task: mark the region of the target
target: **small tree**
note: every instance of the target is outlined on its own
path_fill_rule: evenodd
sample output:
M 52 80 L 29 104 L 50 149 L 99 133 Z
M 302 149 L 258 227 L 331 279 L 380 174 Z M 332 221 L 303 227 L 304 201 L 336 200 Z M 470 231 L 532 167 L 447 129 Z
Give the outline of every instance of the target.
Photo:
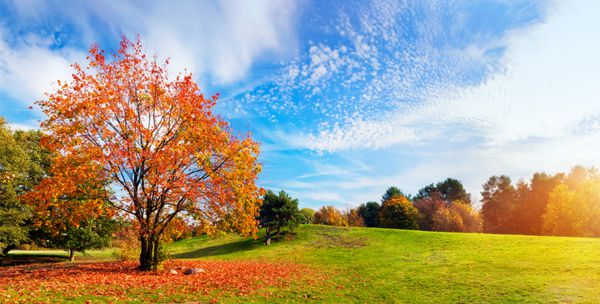
M 397 196 L 383 202 L 379 215 L 379 221 L 382 227 L 388 228 L 411 229 L 418 229 L 417 221 L 418 215 L 418 211 L 408 199 L 404 196 Z
M 303 208 L 301 209 L 300 210 L 300 223 L 303 224 L 310 224 L 314 223 L 315 212 L 313 209 L 309 208 Z
M 301 216 L 298 207 L 298 199 L 293 199 L 283 190 L 276 194 L 269 189 L 264 196 L 263 201 L 258 218 L 262 227 L 266 228 L 265 240 L 265 244 L 269 245 L 272 237 L 277 236 L 281 231 L 281 229 L 285 228 L 292 230 L 299 225 Z
M 68 223 L 65 230 L 59 233 L 55 231 L 46 231 L 38 234 L 36 239 L 47 241 L 42 244 L 46 247 L 63 249 L 69 251 L 69 260 L 73 263 L 75 252 L 84 252 L 91 249 L 100 249 L 108 247 L 110 244 L 111 236 L 114 231 L 115 225 L 115 221 L 104 215 L 99 217 L 80 222 L 78 225 L 72 225 Z
M 363 219 L 364 221 L 365 226 L 370 227 L 378 227 L 379 225 L 378 214 L 379 214 L 380 204 L 376 202 L 368 202 L 365 204 L 361 204 L 358 208 L 358 212 Z

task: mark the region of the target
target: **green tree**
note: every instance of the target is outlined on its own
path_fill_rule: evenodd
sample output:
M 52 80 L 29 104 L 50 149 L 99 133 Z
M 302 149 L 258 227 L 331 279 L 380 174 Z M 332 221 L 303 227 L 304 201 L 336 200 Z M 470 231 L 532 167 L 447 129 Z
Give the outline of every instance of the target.
M 379 220 L 381 227 L 389 228 L 408 229 L 418 229 L 417 221 L 418 215 L 418 211 L 408 199 L 404 196 L 395 196 L 383 202 L 382 206 L 379 213 Z
M 4 120 L 0 117 L 0 256 L 5 255 L 22 243 L 27 241 L 31 215 L 30 208 L 20 201 L 19 196 L 31 190 L 44 176 L 49 164 L 49 152 L 40 146 L 41 132 L 37 131 L 13 131 L 9 129 Z
M 447 178 L 447 179 L 434 185 L 435 184 L 431 184 L 426 186 L 420 189 L 414 199 L 421 199 L 425 198 L 430 197 L 435 193 L 441 194 L 441 199 L 448 204 L 456 200 L 459 200 L 470 204 L 471 200 L 471 197 L 469 193 L 467 193 L 462 184 L 459 180 L 452 178 Z
M 365 204 L 361 204 L 358 208 L 358 212 L 363 219 L 366 227 L 377 227 L 379 226 L 379 222 L 378 218 L 379 210 L 381 206 L 379 203 L 375 202 L 368 202 Z
M 300 210 L 300 223 L 303 224 L 311 224 L 314 222 L 315 210 L 314 210 L 310 208 L 303 208 L 301 209 Z
M 388 188 L 382 197 L 382 202 L 386 201 L 394 197 L 401 196 L 407 197 L 406 196 L 398 187 L 393 186 Z
M 46 247 L 63 249 L 69 251 L 69 260 L 73 263 L 75 252 L 84 252 L 91 249 L 101 249 L 109 246 L 112 234 L 115 230 L 116 225 L 116 221 L 107 216 L 101 216 L 80 222 L 79 225 L 72 225 L 68 224 L 63 232 L 57 233 L 47 230 L 38 230 L 36 239 L 41 240 L 41 244 Z
M 483 228 L 484 232 L 493 233 L 509 233 L 513 232 L 513 213 L 516 201 L 516 188 L 511 184 L 511 180 L 508 176 L 503 175 L 499 176 L 493 176 L 483 185 L 482 198 L 482 207 L 481 211 L 484 224 Z
M 292 230 L 298 226 L 300 222 L 301 216 L 298 206 L 298 199 L 293 199 L 283 190 L 276 194 L 269 189 L 263 197 L 263 203 L 260 210 L 259 219 L 261 227 L 266 228 L 265 240 L 265 244 L 269 245 L 272 237 L 277 236 L 281 231 L 281 229 L 285 228 Z

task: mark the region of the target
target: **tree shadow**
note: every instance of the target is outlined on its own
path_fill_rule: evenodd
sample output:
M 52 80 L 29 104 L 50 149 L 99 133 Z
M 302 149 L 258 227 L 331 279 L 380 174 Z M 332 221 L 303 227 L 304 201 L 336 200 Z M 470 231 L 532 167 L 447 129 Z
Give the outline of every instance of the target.
M 35 264 L 46 264 L 59 263 L 63 262 L 68 261 L 68 257 L 59 255 L 40 255 L 36 254 L 28 255 L 24 254 L 14 255 L 8 254 L 4 259 L 0 259 L 0 266 L 17 266 Z
M 251 250 L 255 249 L 261 246 L 265 246 L 261 240 L 247 239 L 249 240 L 245 240 L 207 247 L 187 252 L 180 253 L 172 255 L 173 258 L 182 259 L 198 258 L 205 257 L 216 256 Z

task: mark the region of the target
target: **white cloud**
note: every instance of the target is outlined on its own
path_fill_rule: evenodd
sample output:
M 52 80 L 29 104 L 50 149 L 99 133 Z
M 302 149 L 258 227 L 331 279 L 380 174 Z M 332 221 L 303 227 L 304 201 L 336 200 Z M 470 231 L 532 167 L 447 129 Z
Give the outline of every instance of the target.
M 70 26 L 73 36 L 66 36 L 70 44 L 75 37 L 84 46 L 108 37 L 116 42 L 122 33 L 132 36 L 139 33 L 149 52 L 158 54 L 161 58 L 170 57 L 172 71 L 180 72 L 186 69 L 198 75 L 204 83 L 209 80 L 212 84 L 229 84 L 245 77 L 255 61 L 264 54 L 285 56 L 295 48 L 295 3 L 291 1 L 262 1 L 242 2 L 225 0 L 214 2 L 181 1 L 175 2 L 154 1 L 141 4 L 130 1 L 80 2 L 67 4 L 52 4 L 45 1 L 14 1 L 10 5 L 18 24 L 5 25 L 5 33 L 21 26 L 27 30 L 49 24 L 54 27 L 30 35 L 44 40 L 55 31 L 63 35 L 62 31 Z M 80 62 L 86 57 L 71 48 L 51 49 L 49 45 L 27 42 L 17 45 L 5 39 L 0 40 L 0 90 L 5 91 L 17 99 L 30 101 L 41 97 L 41 93 L 48 90 L 50 82 L 71 77 L 69 65 L 76 61 Z
M 50 91 L 54 82 L 61 79 L 69 79 L 72 72 L 70 65 L 74 62 L 85 58 L 84 54 L 72 49 L 65 49 L 58 51 L 53 51 L 48 48 L 48 42 L 38 36 L 31 35 L 26 39 L 19 40 L 18 45 L 9 45 L 7 41 L 5 32 L 0 28 L 0 90 L 5 92 L 16 100 L 29 104 L 42 98 L 44 93 Z
M 568 138 L 574 130 L 586 129 L 588 124 L 596 125 L 600 114 L 600 88 L 597 84 L 597 76 L 600 69 L 600 41 L 596 35 L 600 30 L 600 20 L 596 17 L 600 8 L 597 3 L 585 1 L 574 1 L 551 7 L 546 21 L 510 33 L 499 43 L 507 48 L 501 63 L 502 71 L 476 87 L 449 87 L 442 85 L 425 91 L 425 102 L 398 107 L 388 115 L 376 117 L 371 120 L 352 122 L 336 128 L 331 128 L 316 134 L 311 148 L 326 151 L 336 151 L 361 148 L 378 148 L 420 140 L 433 140 L 430 135 L 431 129 L 438 129 L 443 141 L 450 135 L 464 136 L 463 131 L 474 137 L 482 136 L 488 144 L 502 144 L 513 141 L 537 138 Z M 466 51 L 479 57 L 470 47 Z

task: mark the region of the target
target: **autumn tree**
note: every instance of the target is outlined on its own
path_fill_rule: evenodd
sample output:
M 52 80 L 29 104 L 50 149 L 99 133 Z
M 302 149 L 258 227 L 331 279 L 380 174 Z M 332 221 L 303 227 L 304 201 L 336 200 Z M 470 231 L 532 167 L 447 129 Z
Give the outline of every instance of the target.
M 99 196 L 96 205 L 108 201 L 114 209 L 129 215 L 137 220 L 139 227 L 140 255 L 140 269 L 149 270 L 158 267 L 161 237 L 173 219 L 180 215 L 191 217 L 201 222 L 206 231 L 237 231 L 244 235 L 256 235 L 261 190 L 254 184 L 261 167 L 257 162 L 259 147 L 248 135 L 242 138 L 234 136 L 227 123 L 213 114 L 218 95 L 208 98 L 204 96 L 190 74 L 180 75 L 172 79 L 167 76 L 167 62 L 161 64 L 143 54 L 141 42 L 123 38 L 118 52 L 109 60 L 96 45 L 90 49 L 87 66 L 74 65 L 75 72 L 70 83 L 58 82 L 58 89 L 38 103 L 47 118 L 41 125 L 48 136 L 47 146 L 58 155 L 68 172 L 86 171 L 86 175 L 109 181 L 119 195 L 115 198 Z M 66 173 L 65 178 L 70 184 L 77 185 L 76 174 Z
M 303 224 L 311 224 L 314 222 L 315 210 L 314 210 L 310 208 L 303 208 L 301 209 L 300 210 L 300 223 Z
M 459 232 L 482 232 L 482 222 L 478 212 L 476 212 L 468 203 L 458 200 L 456 200 L 448 205 L 443 205 L 441 208 L 437 209 L 432 218 L 432 230 L 436 231 Z
M 378 213 L 379 215 L 380 204 L 376 202 L 368 202 L 360 205 L 357 210 L 359 214 L 363 219 L 365 226 L 370 227 L 379 227 Z
M 282 229 L 287 228 L 289 231 L 295 229 L 300 224 L 300 212 L 298 208 L 298 199 L 293 199 L 283 190 L 276 194 L 269 189 L 263 197 L 263 203 L 260 209 L 259 217 L 260 225 L 266 229 L 265 236 L 265 244 L 269 245 L 272 237 L 279 235 Z
M 348 224 L 346 220 L 341 211 L 333 206 L 323 206 L 315 213 L 314 218 L 314 223 L 317 224 L 336 226 L 347 226 Z
M 415 208 L 419 211 L 417 222 L 419 227 L 419 229 L 429 231 L 434 230 L 434 215 L 441 209 L 446 208 L 446 202 L 442 198 L 442 193 L 435 191 L 423 196 L 419 197 L 415 199 L 414 204 Z
M 381 227 L 388 228 L 411 229 L 418 229 L 417 220 L 418 212 L 410 201 L 405 196 L 399 195 L 401 196 L 395 196 L 383 202 L 379 214 L 379 220 Z
M 357 208 L 353 208 L 344 212 L 344 216 L 349 226 L 358 227 L 364 227 L 365 225 L 364 219 L 363 219 L 359 213 Z
M 549 196 L 548 204 L 543 217 L 542 233 L 549 235 L 570 236 L 600 236 L 600 223 L 598 219 L 600 218 L 600 179 L 594 169 L 584 170 L 580 167 L 574 167 L 566 178 L 564 182 L 556 186 Z
M 515 232 L 522 234 L 540 235 L 542 233 L 543 219 L 542 217 L 546 210 L 549 199 L 549 195 L 554 189 L 558 185 L 563 181 L 564 174 L 559 174 L 551 175 L 544 173 L 534 173 L 529 182 L 521 182 L 516 185 L 516 204 L 513 217 Z

